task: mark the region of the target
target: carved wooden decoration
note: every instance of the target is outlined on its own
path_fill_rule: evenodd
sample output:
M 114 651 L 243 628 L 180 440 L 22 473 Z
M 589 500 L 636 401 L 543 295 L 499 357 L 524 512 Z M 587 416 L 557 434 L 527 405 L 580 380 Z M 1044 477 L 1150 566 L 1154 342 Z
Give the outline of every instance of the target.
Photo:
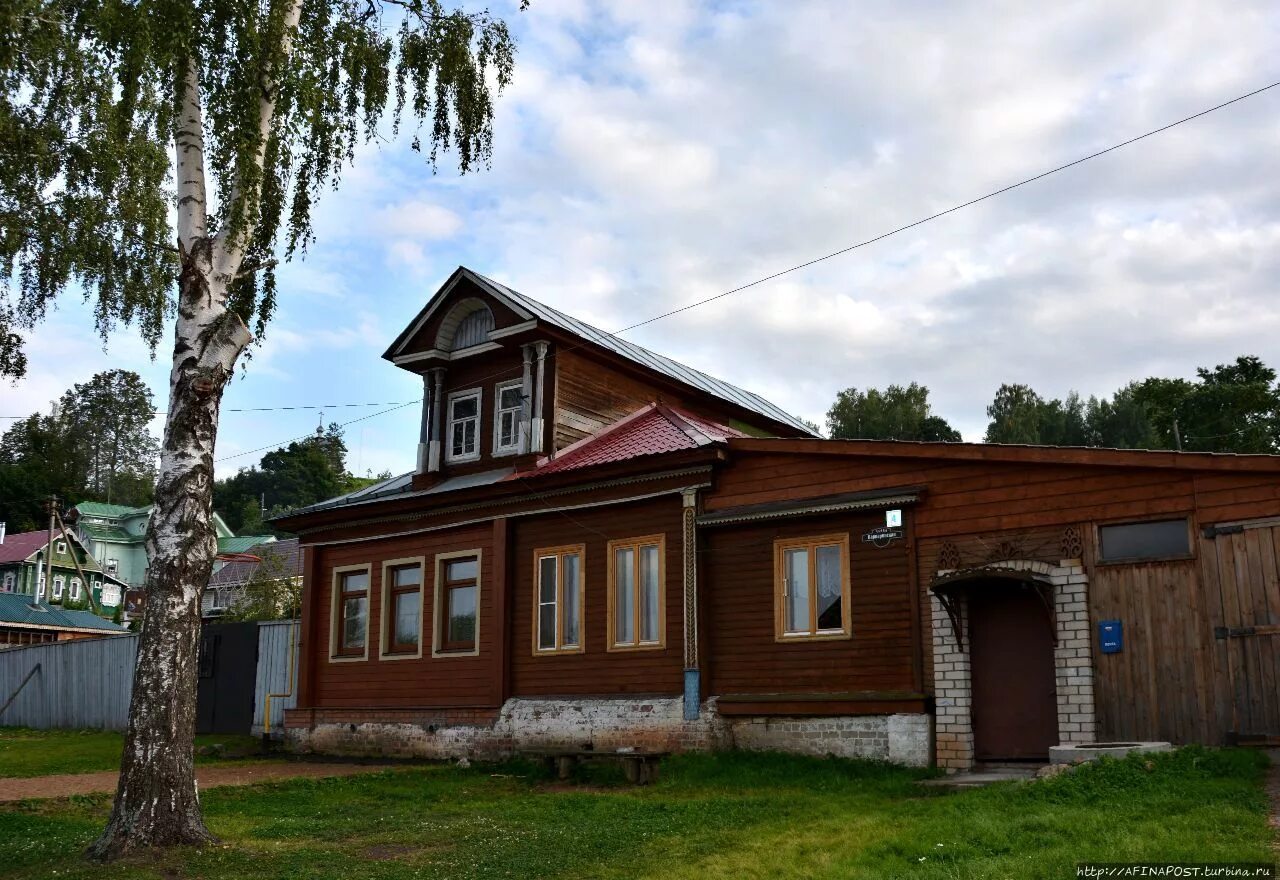
M 1083 542 L 1080 528 L 1075 525 L 1064 528 L 1062 539 L 1062 559 L 1079 559 L 1083 557 Z
M 938 557 L 937 568 L 944 571 L 958 569 L 961 564 L 961 556 L 958 548 L 952 541 L 947 541 L 942 544 Z

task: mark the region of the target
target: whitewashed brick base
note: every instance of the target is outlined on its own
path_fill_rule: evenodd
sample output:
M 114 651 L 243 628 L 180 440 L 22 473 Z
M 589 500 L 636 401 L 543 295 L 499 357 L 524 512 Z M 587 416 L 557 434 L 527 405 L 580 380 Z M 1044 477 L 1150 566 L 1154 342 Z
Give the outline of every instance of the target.
M 1063 560 L 1056 566 L 1030 560 L 999 563 L 1001 569 L 1025 570 L 1048 580 L 1053 585 L 1054 611 L 1057 640 L 1054 656 L 1059 738 L 1061 743 L 1093 742 L 1097 731 L 1092 661 L 1092 634 L 1087 605 L 1087 578 L 1081 560 Z M 971 671 L 969 654 L 968 607 L 963 597 L 958 598 L 958 615 L 965 647 L 959 647 L 951 619 L 935 595 L 931 595 L 935 705 L 935 749 L 937 765 L 952 772 L 971 768 L 974 762 Z
M 912 766 L 927 766 L 930 759 L 930 726 L 927 714 L 901 714 L 889 716 L 771 718 L 720 717 L 712 700 L 704 704 L 697 720 L 684 720 L 682 698 L 647 699 L 511 699 L 494 719 L 425 721 L 360 720 L 358 710 L 346 711 L 342 720 L 320 720 L 308 727 L 287 726 L 286 741 L 294 751 L 342 755 L 372 755 L 437 759 L 500 758 L 521 750 L 565 748 L 610 751 L 625 747 L 674 752 L 730 749 L 775 750 L 812 755 L 879 759 Z

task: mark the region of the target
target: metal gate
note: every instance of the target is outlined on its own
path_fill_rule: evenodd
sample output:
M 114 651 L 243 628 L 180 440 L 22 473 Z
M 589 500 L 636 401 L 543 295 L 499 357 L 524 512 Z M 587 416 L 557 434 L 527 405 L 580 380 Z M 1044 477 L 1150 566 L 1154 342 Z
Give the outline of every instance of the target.
M 202 628 L 198 667 L 196 733 L 250 734 L 253 719 L 258 640 L 258 623 L 250 622 L 210 624 Z
M 1214 676 L 1220 698 L 1216 708 L 1227 732 L 1228 743 L 1280 743 L 1280 518 L 1208 526 L 1204 530 L 1202 543 L 1204 580 L 1210 615 L 1214 616 Z

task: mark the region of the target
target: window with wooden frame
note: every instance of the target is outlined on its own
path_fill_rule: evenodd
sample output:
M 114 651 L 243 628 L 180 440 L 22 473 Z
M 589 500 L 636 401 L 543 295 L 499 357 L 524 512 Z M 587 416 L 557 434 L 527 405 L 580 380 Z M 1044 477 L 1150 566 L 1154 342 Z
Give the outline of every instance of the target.
M 481 559 L 479 551 L 463 551 L 458 553 L 441 554 L 436 557 L 436 577 L 433 656 L 478 654 L 479 630 Z
M 451 393 L 448 398 L 448 413 L 446 441 L 446 457 L 448 461 L 465 461 L 474 460 L 479 457 L 480 411 L 482 393 L 479 388 Z
M 495 413 L 493 433 L 493 451 L 495 455 L 513 454 L 519 452 L 520 442 L 520 425 L 523 408 L 523 380 L 499 384 L 495 388 Z
M 849 562 L 851 558 L 848 533 L 793 539 L 780 539 L 774 542 L 775 587 L 775 634 L 778 641 L 839 639 L 851 637 Z
M 53 579 L 53 589 L 52 598 L 57 599 L 61 599 L 63 594 L 64 586 L 64 577 L 61 575 L 56 575 Z
M 70 581 L 70 596 L 71 600 L 76 601 L 80 600 L 81 582 L 78 577 L 72 577 Z
M 534 552 L 533 641 L 533 654 L 578 653 L 583 652 L 583 621 L 585 544 L 565 547 L 540 549 Z
M 658 535 L 608 542 L 608 643 L 610 651 L 665 648 L 665 536 Z
M 333 573 L 332 596 L 331 659 L 335 661 L 368 659 L 368 620 L 371 565 L 365 564 L 335 568 Z
M 380 631 L 380 659 L 421 658 L 421 634 L 424 557 L 414 557 L 384 561 L 382 569 L 382 593 Z

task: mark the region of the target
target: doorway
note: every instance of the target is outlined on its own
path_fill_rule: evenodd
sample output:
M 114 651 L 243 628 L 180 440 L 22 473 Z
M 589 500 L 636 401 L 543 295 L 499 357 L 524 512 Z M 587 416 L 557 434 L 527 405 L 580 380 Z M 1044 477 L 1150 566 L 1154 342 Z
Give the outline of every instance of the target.
M 1027 582 L 977 582 L 968 593 L 974 756 L 977 761 L 1047 761 L 1049 748 L 1059 741 L 1055 674 L 1053 616 L 1034 584 Z

